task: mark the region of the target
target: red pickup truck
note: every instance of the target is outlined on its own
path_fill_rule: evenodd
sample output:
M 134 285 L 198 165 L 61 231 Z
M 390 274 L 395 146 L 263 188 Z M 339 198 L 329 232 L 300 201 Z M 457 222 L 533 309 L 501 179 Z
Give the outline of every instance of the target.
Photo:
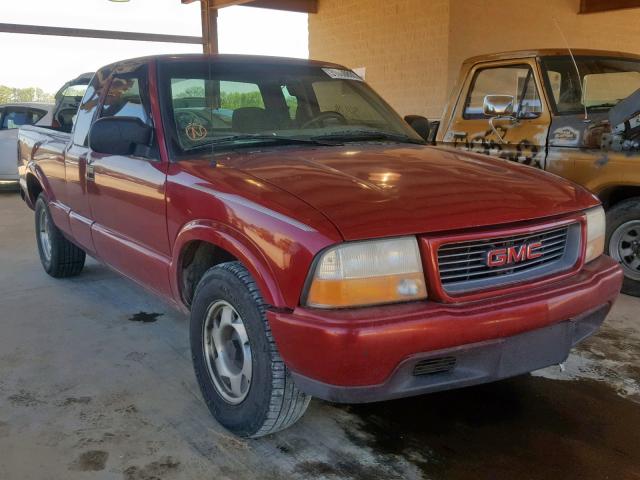
M 238 435 L 255 437 L 284 429 L 302 416 L 312 396 L 339 402 L 377 401 L 492 381 L 565 361 L 571 347 L 597 330 L 621 290 L 621 267 L 602 254 L 605 233 L 604 214 L 597 198 L 579 186 L 536 169 L 477 154 L 429 146 L 352 71 L 330 63 L 256 57 L 183 55 L 127 60 L 100 69 L 93 78 L 80 105 L 72 133 L 30 126 L 19 131 L 20 179 L 23 198 L 34 211 L 38 249 L 45 271 L 56 278 L 80 274 L 87 253 L 156 293 L 191 315 L 190 336 L 196 375 L 208 407 L 221 424 Z

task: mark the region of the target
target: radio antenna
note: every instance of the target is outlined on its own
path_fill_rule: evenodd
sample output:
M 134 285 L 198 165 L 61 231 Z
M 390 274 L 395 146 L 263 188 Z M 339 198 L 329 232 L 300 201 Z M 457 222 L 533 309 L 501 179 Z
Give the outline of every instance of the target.
M 589 123 L 590 121 L 587 108 L 585 101 L 582 79 L 579 69 L 568 40 L 560 26 L 555 16 L 553 19 L 556 27 L 564 41 L 566 46 L 577 74 L 579 88 L 580 88 L 581 97 L 584 110 L 584 122 Z

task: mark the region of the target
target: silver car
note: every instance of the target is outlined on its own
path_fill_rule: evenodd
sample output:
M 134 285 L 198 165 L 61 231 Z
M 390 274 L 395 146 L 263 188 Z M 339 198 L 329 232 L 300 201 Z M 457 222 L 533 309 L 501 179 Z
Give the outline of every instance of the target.
M 34 125 L 51 126 L 52 122 L 52 112 L 54 107 L 52 104 L 34 103 L 18 103 L 10 104 L 0 105 L 0 188 L 18 189 L 17 147 L 18 127 L 25 125 Z

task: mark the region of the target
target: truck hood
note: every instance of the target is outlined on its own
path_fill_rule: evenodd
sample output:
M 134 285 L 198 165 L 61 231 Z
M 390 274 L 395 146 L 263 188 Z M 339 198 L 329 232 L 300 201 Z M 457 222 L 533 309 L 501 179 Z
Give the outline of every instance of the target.
M 407 145 L 388 146 L 367 144 L 317 148 L 281 148 L 230 156 L 225 163 L 290 193 L 324 214 L 347 240 L 447 231 L 512 223 L 560 215 L 585 209 L 598 204 L 597 199 L 582 188 L 568 181 L 536 169 L 491 157 L 442 148 Z

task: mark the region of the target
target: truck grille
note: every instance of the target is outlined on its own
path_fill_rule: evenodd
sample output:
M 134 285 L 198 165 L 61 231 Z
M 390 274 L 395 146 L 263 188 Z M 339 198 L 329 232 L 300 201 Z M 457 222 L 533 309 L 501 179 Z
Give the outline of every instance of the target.
M 529 280 L 571 268 L 578 260 L 580 237 L 580 227 L 578 223 L 567 226 L 546 230 L 534 233 L 445 244 L 438 249 L 438 262 L 441 284 L 447 293 L 462 293 Z M 497 251 L 504 252 L 512 248 L 512 253 L 518 253 L 523 246 L 537 244 L 533 258 L 522 258 L 502 265 L 490 266 L 488 260 L 489 253 Z

